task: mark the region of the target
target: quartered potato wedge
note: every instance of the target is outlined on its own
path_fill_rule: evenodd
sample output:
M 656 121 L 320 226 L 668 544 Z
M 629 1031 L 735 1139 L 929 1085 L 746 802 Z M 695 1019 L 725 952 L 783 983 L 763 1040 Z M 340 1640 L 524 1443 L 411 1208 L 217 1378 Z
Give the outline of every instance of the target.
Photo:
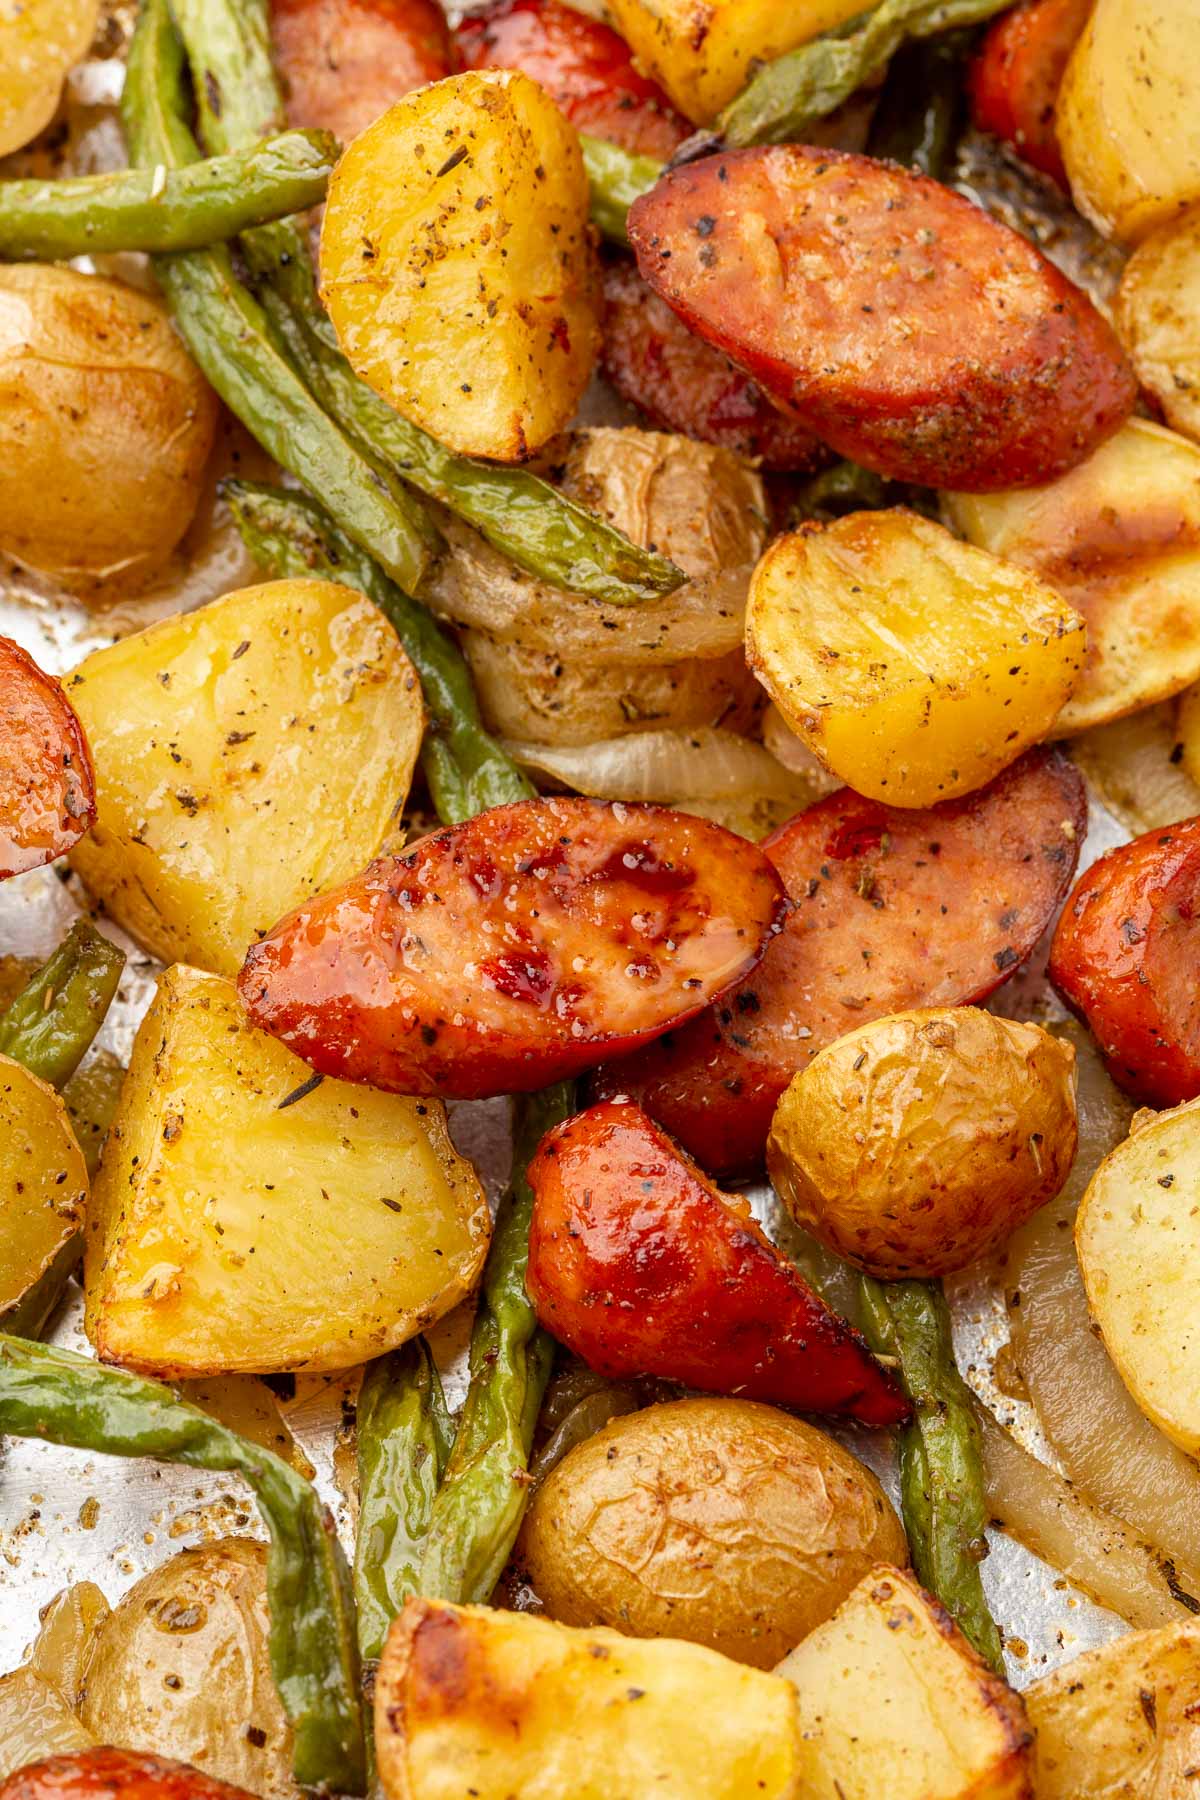
M 71 1128 L 66 1107 L 56 1092 L 18 1063 L 0 1055 L 0 1197 L 4 1207 L 0 1223 L 0 1316 L 5 1330 L 37 1330 L 42 1322 L 38 1306 L 39 1283 L 50 1283 L 56 1271 L 70 1269 L 88 1195 L 88 1179 L 83 1154 Z
M 232 985 L 217 976 L 180 966 L 167 971 L 139 1033 L 89 1211 L 85 1274 L 88 1334 L 102 1358 L 161 1376 L 347 1368 L 404 1342 L 468 1294 L 481 1268 L 489 1234 L 488 1205 L 473 1170 L 452 1147 L 440 1102 L 405 1099 L 317 1076 L 280 1043 L 248 1025 Z
M 1064 735 L 1101 725 L 1175 694 L 1200 678 L 1200 448 L 1166 428 L 1134 418 L 1078 468 L 1047 486 L 989 495 L 944 494 L 950 522 L 972 543 L 1039 577 L 1083 616 L 1087 627 L 1087 657 L 1081 677 L 1060 713 L 1054 730 Z
M 236 974 L 247 950 L 293 905 L 356 874 L 379 848 L 407 794 L 424 724 L 418 679 L 390 625 L 373 604 L 356 592 L 325 581 L 280 581 L 237 592 L 95 652 L 67 679 L 66 690 L 87 730 L 97 768 L 98 817 L 92 833 L 76 847 L 72 864 L 113 918 L 163 961 L 186 961 L 228 976 Z
M 1117 297 L 1118 330 L 1143 387 L 1156 399 L 1168 424 L 1194 440 L 1200 437 L 1200 204 L 1157 230 L 1138 247 L 1126 266 Z

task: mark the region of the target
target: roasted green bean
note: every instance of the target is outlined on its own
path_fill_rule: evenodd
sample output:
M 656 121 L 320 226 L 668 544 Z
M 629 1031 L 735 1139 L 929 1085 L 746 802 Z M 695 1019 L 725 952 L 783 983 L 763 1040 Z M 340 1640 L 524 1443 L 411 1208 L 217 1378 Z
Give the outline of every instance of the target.
M 266 139 L 242 152 L 198 161 L 185 167 L 128 169 L 64 180 L 12 180 L 0 182 L 0 259 L 63 260 L 92 253 L 185 251 L 223 242 L 250 227 L 320 203 L 337 154 L 337 143 L 329 133 L 292 131 Z
M 592 220 L 603 236 L 617 244 L 628 246 L 626 222 L 628 209 L 639 196 L 653 187 L 664 171 L 664 165 L 649 156 L 635 154 L 609 142 L 582 135 L 580 140 L 590 187 L 590 210 Z
M 169 1388 L 63 1350 L 0 1335 L 0 1432 L 113 1455 L 147 1457 L 242 1475 L 252 1489 L 270 1534 L 267 1576 L 272 1674 L 294 1733 L 293 1769 L 298 1784 L 361 1795 L 366 1783 L 358 1662 L 349 1578 L 333 1524 L 311 1484 L 272 1452 L 246 1441 L 201 1410 L 179 1400 Z
M 0 1015 L 0 1053 L 19 1062 L 48 1084 L 61 1089 L 74 1073 L 101 1026 L 117 988 L 125 960 L 124 954 L 85 919 L 77 919 L 64 941 Z
M 892 57 L 872 120 L 866 153 L 908 166 L 941 181 L 950 173 L 967 112 L 962 66 L 977 34 L 965 29 L 907 43 Z

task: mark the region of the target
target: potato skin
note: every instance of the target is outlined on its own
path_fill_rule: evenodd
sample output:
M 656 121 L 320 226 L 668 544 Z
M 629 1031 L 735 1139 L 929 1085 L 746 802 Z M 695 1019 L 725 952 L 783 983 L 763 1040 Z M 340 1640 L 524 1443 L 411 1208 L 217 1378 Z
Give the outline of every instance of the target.
M 632 152 L 666 160 L 691 131 L 690 122 L 675 110 L 658 84 L 639 72 L 627 44 L 610 27 L 554 0 L 491 0 L 487 6 L 461 20 L 454 33 L 462 68 L 510 68 L 522 70 L 546 91 L 578 130 L 615 143 Z
M 90 587 L 119 574 L 123 585 L 143 579 L 168 558 L 192 519 L 216 425 L 217 399 L 188 356 L 159 300 L 117 281 L 56 266 L 25 264 L 0 267 L 0 550 L 75 587 Z
M 296 128 L 327 129 L 346 145 L 408 91 L 447 76 L 453 67 L 453 46 L 445 17 L 436 0 L 270 0 L 272 54 L 284 86 L 288 124 Z
M 255 1800 L 252 1794 L 182 1763 L 155 1756 L 106 1747 L 101 1747 L 50 1758 L 17 1771 L 0 1785 L 0 1800 Z
M 605 373 L 624 399 L 641 410 L 654 426 L 717 444 L 757 461 L 766 469 L 806 472 L 822 465 L 831 454 L 798 420 L 780 409 L 718 350 L 693 331 L 641 277 L 632 263 L 624 258 L 608 263 L 603 278 L 605 307 L 602 361 Z
M 1074 1046 L 1036 1027 L 966 1007 L 919 1009 L 871 1022 L 828 1045 L 789 1085 L 776 1110 L 767 1146 L 767 1172 L 796 1222 L 854 1265 L 882 1279 L 941 1276 L 966 1266 L 998 1245 L 1062 1187 L 1075 1156 Z
M 83 58 L 93 40 L 100 14 L 99 0 L 22 0 L 22 5 L 5 10 L 0 28 L 0 157 L 21 148 L 49 125 L 56 112 L 66 72 Z
M 826 1045 L 861 1022 L 915 1005 L 978 1003 L 1018 968 L 1032 950 L 1070 886 L 1087 821 L 1086 789 L 1076 769 L 1057 751 L 1035 750 L 976 794 L 920 812 L 878 806 L 844 788 L 797 816 L 762 844 L 782 875 L 795 909 L 752 978 L 694 1021 L 635 1056 L 604 1065 L 592 1082 L 594 1094 L 632 1094 L 704 1167 L 726 1176 L 760 1168 L 774 1108 L 792 1076 Z
M 1045 482 L 1081 461 L 1133 411 L 1137 384 L 1112 330 L 1093 305 L 1026 240 L 935 180 L 870 158 L 808 145 L 729 151 L 672 170 L 632 206 L 628 228 L 641 273 L 691 328 L 724 351 L 833 449 L 889 478 L 987 492 Z
M 1107 853 L 1081 876 L 1060 920 L 1052 942 L 1048 974 L 1065 1001 L 1085 1020 L 1103 1050 L 1110 1075 L 1119 1086 L 1153 1107 L 1174 1106 L 1200 1095 L 1200 1027 L 1195 1008 L 1195 987 L 1200 964 L 1200 817 L 1163 830 L 1154 830 Z
M 44 864 L 69 850 L 93 824 L 96 814 L 95 775 L 84 729 L 56 679 L 44 673 L 21 647 L 8 638 L 0 637 L 0 860 L 0 880 Z
M 686 1638 L 763 1669 L 772 1666 L 833 1611 L 876 1560 L 905 1565 L 908 1547 L 898 1517 L 872 1473 L 825 1434 L 774 1408 L 744 1400 L 699 1398 L 657 1405 L 618 1419 L 569 1453 L 534 1495 L 516 1552 L 551 1617 L 576 1626 L 608 1625 L 634 1636 Z
M 546 94 L 520 71 L 482 71 L 450 76 L 400 100 L 347 147 L 331 178 L 320 234 L 321 292 L 345 354 L 359 375 L 405 416 L 459 453 L 519 462 L 568 425 L 589 379 L 599 342 L 599 275 L 588 217 L 589 191 L 576 132 Z
M 994 22 L 972 64 L 968 83 L 975 124 L 1011 144 L 1022 159 L 1066 188 L 1068 183 L 1054 124 L 1055 103 L 1071 53 L 1087 21 L 1093 0 L 1027 0 Z

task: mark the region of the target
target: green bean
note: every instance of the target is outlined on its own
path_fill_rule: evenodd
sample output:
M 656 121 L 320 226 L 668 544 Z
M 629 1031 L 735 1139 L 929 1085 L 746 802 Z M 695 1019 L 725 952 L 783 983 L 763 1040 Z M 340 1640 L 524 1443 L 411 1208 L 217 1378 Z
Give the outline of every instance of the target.
M 154 258 L 154 269 L 182 336 L 217 393 L 274 457 L 311 491 L 319 493 L 341 528 L 403 585 L 416 585 L 429 554 L 428 520 L 415 498 L 325 415 L 287 358 L 260 306 L 238 281 L 227 249 L 213 248 Z M 197 159 L 197 147 L 185 122 L 182 49 L 165 0 L 145 0 L 128 58 L 122 114 L 132 159 L 136 167 L 182 168 Z
M 885 1283 L 863 1276 L 861 1286 L 864 1332 L 876 1353 L 892 1358 L 915 1409 L 913 1419 L 899 1431 L 902 1514 L 917 1577 L 948 1609 L 972 1644 L 999 1674 L 1005 1673 L 1001 1640 L 984 1594 L 979 1565 L 986 1551 L 987 1514 L 980 1433 L 971 1397 L 955 1363 L 948 1308 L 940 1284 L 913 1280 Z
M 853 512 L 903 506 L 934 518 L 938 517 L 938 502 L 935 490 L 887 479 L 848 460 L 841 460 L 807 481 L 797 490 L 790 511 L 791 521 L 798 523 L 809 520 L 828 522 Z
M 83 917 L 77 920 L 60 946 L 0 1015 L 0 1053 L 20 1063 L 49 1085 L 61 1089 L 74 1073 L 100 1027 L 116 991 L 125 961 L 124 954 Z
M 528 1497 L 528 1465 L 533 1432 L 552 1364 L 553 1342 L 540 1328 L 525 1285 L 532 1197 L 525 1170 L 544 1133 L 573 1109 L 572 1085 L 560 1084 L 517 1102 L 513 1175 L 497 1214 L 470 1351 L 470 1383 L 456 1437 L 431 1514 L 420 1577 L 421 1593 L 462 1603 L 487 1601 L 500 1577 L 518 1531 Z
M 837 30 L 814 39 L 761 68 L 747 86 L 721 113 L 717 125 L 726 143 L 733 147 L 804 140 L 810 128 L 850 98 L 857 90 L 886 67 L 891 57 L 909 40 L 933 36 L 952 27 L 975 25 L 1006 9 L 1012 0 L 880 0 L 879 4 Z
M 423 753 L 423 766 L 437 813 L 445 824 L 458 823 L 491 806 L 532 795 L 537 791 L 481 723 L 469 671 L 461 653 L 424 608 L 407 596 L 334 527 L 317 506 L 294 493 L 240 480 L 229 480 L 222 489 L 246 546 L 262 568 L 274 576 L 306 576 L 341 581 L 359 589 L 375 602 L 394 627 L 421 678 L 429 722 Z
M 368 1366 L 357 1405 L 357 1456 L 359 1483 L 359 1512 L 354 1571 L 360 1653 L 365 1660 L 379 1659 L 390 1623 L 418 1589 L 421 1559 L 435 1494 L 448 1456 L 453 1433 L 436 1369 L 424 1339 L 416 1339 Z
M 349 1577 L 331 1520 L 309 1482 L 273 1453 L 245 1440 L 201 1410 L 180 1400 L 169 1388 L 63 1350 L 0 1335 L 0 1432 L 113 1455 L 147 1457 L 242 1475 L 252 1489 L 270 1535 L 267 1576 L 272 1674 L 294 1733 L 293 1770 L 298 1784 L 361 1795 L 365 1785 L 363 1725 Z
M 452 452 L 402 416 L 356 376 L 341 353 L 333 327 L 318 298 L 307 244 L 293 222 L 286 221 L 247 233 L 242 242 L 249 265 L 264 286 L 263 303 L 305 381 L 342 428 L 403 479 L 471 524 L 499 551 L 535 578 L 614 604 L 632 604 L 675 590 L 686 578 L 667 558 L 635 545 L 618 530 L 525 469 L 480 463 Z M 270 57 L 265 0 L 180 0 L 176 10 L 194 72 L 202 136 L 209 151 L 235 150 L 281 118 L 279 88 Z
M 605 1383 L 577 1401 L 557 1425 L 529 1465 L 532 1488 L 536 1489 L 572 1449 L 587 1441 L 613 1419 L 639 1410 L 644 1403 L 636 1385 Z
M 0 182 L 0 259 L 64 260 L 91 253 L 186 251 L 225 241 L 250 227 L 320 203 L 337 154 L 336 140 L 327 132 L 292 131 L 271 137 L 242 152 L 203 160 L 178 169 L 153 168 L 129 169 L 62 180 L 12 180 Z
M 592 220 L 604 237 L 619 245 L 628 246 L 626 222 L 628 209 L 637 198 L 654 186 L 664 171 L 664 164 L 648 156 L 634 154 L 606 141 L 580 135 L 584 162 L 590 185 L 590 210 Z
M 962 66 L 977 34 L 966 29 L 908 43 L 893 56 L 872 120 L 866 153 L 909 166 L 932 178 L 943 180 L 952 167 L 967 110 Z

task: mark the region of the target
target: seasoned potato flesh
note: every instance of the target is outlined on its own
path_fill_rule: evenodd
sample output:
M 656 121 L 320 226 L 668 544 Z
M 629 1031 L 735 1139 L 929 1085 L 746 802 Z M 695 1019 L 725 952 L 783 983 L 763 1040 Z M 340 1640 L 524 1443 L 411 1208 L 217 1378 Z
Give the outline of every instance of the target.
M 943 528 L 902 509 L 852 514 L 824 528 L 809 526 L 775 540 L 755 570 L 747 615 L 747 649 L 751 665 L 790 725 L 820 760 L 859 793 L 894 806 L 923 807 L 983 785 L 1047 732 L 1078 677 L 1084 654 L 1085 628 L 1076 612 L 1043 583 L 957 541 Z
M 21 0 L 21 4 L 7 5 L 0 15 L 0 155 L 6 155 L 26 144 L 51 122 L 59 102 L 63 80 L 68 70 L 85 56 L 95 34 L 100 12 L 99 0 Z
M 798 1689 L 802 1733 L 801 1788 L 806 1800 L 967 1800 L 1030 1800 L 1031 1738 L 1020 1697 L 988 1669 L 962 1637 L 947 1612 L 907 1573 L 881 1566 L 864 1578 L 830 1620 L 816 1629 L 778 1667 Z
M 1125 267 L 1117 300 L 1117 328 L 1140 382 L 1158 402 L 1169 425 L 1194 440 L 1200 438 L 1200 210 L 1192 210 L 1156 231 L 1141 244 Z
M 1076 1217 L 1076 1245 L 1090 1309 L 1110 1355 L 1129 1392 L 1145 1414 L 1190 1456 L 1200 1452 L 1200 1102 L 1194 1101 L 1164 1113 L 1139 1115 L 1131 1136 L 1104 1160 L 1088 1188 Z
M 487 1202 L 473 1171 L 452 1147 L 441 1103 L 393 1096 L 337 1080 L 319 1080 L 290 1050 L 248 1025 L 232 984 L 214 975 L 176 965 L 166 973 L 141 1028 L 89 1211 L 85 1267 L 88 1335 L 102 1358 L 163 1377 L 348 1367 L 383 1353 L 426 1327 L 469 1292 L 480 1270 L 489 1234 Z
M 599 343 L 599 285 L 588 220 L 588 187 L 576 132 L 542 89 L 520 72 L 496 70 L 455 75 L 409 94 L 363 132 L 346 150 L 331 179 L 321 235 L 321 290 L 343 348 L 358 374 L 397 409 L 455 451 L 507 460 L 523 459 L 568 424 L 587 383 Z
M 56 1092 L 18 1063 L 0 1055 L 0 1227 L 0 1311 L 15 1304 L 63 1250 L 82 1224 L 89 1185 L 84 1158 L 71 1128 L 66 1107 Z
M 1056 106 L 1057 134 L 1076 207 L 1106 234 L 1133 243 L 1200 197 L 1200 27 L 1194 7 L 1185 0 L 1098 0 L 1067 68 Z
M 163 961 L 185 961 L 231 976 L 239 972 L 246 950 L 297 903 L 354 875 L 377 852 L 406 796 L 421 737 L 423 712 L 418 679 L 390 625 L 361 594 L 324 581 L 281 581 L 237 592 L 93 653 L 67 680 L 67 692 L 86 729 L 97 767 L 98 817 L 94 831 L 77 846 L 72 865 L 114 918 Z
M 386 1800 L 514 1800 L 713 1800 L 801 1800 L 795 1697 L 786 1682 L 694 1644 L 668 1639 L 633 1639 L 604 1628 L 578 1630 L 530 1615 L 414 1598 L 391 1628 L 377 1677 L 375 1724 L 379 1774 Z
M 1064 735 L 1107 723 L 1181 691 L 1200 677 L 1200 449 L 1172 431 L 1143 419 L 1133 419 L 1077 469 L 1044 487 L 987 495 L 943 495 L 951 522 L 973 543 L 1041 578 L 1070 603 L 1087 622 L 1087 653 L 1083 674 L 1056 721 L 1056 733 Z
M 694 123 L 705 124 L 745 86 L 758 63 L 772 61 L 800 44 L 847 21 L 863 10 L 860 0 L 728 0 L 609 0 L 608 16 L 633 49 L 640 64 L 658 80 L 678 106 Z

